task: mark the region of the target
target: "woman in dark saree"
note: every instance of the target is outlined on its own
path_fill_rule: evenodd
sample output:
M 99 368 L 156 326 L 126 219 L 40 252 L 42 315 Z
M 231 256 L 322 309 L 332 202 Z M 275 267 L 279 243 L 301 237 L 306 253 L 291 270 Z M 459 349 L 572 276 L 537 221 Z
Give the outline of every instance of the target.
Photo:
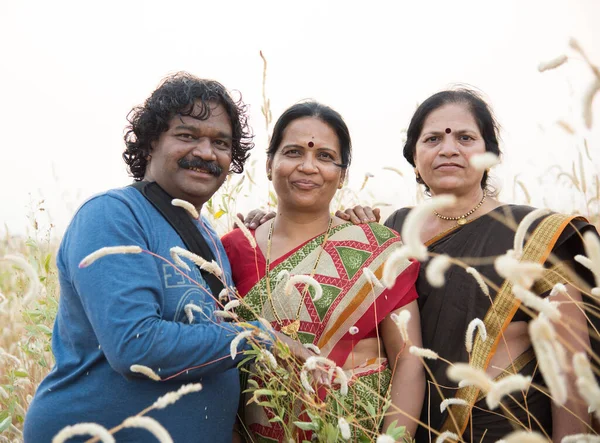
M 453 194 L 456 198 L 455 205 L 430 214 L 423 223 L 421 237 L 431 254 L 445 254 L 458 259 L 475 269 L 489 282 L 489 296 L 473 276 L 474 271 L 453 264 L 445 274 L 445 285 L 440 288 L 432 287 L 425 277 L 427 265 L 423 264 L 417 283 L 422 330 L 423 344 L 451 362 L 466 362 L 485 371 L 492 379 L 516 373 L 532 376 L 534 384 L 544 386 L 528 332 L 528 323 L 534 311 L 521 309 L 519 300 L 512 294 L 511 285 L 496 273 L 493 259 L 512 249 L 516 227 L 535 207 L 501 204 L 488 190 L 488 172 L 475 169 L 468 160 L 475 155 L 490 151 L 500 157 L 496 122 L 487 104 L 471 90 L 455 90 L 436 93 L 420 105 L 411 120 L 403 155 L 415 168 L 417 182 L 424 185 L 428 195 Z M 460 388 L 445 375 L 449 365 L 439 358 L 425 362 L 430 372 L 421 419 L 426 426 L 420 426 L 416 436 L 416 442 L 434 441 L 437 432 L 449 431 L 461 436 L 464 441 L 496 442 L 514 430 L 535 430 L 558 442 L 566 435 L 592 432 L 586 404 L 579 396 L 572 379 L 568 384 L 568 399 L 563 406 L 555 405 L 544 392 L 531 387 L 525 394 L 519 391 L 502 403 L 509 412 L 488 410 L 483 395 L 474 387 Z M 568 362 L 574 352 L 584 352 L 594 334 L 588 334 L 581 301 L 589 303 L 598 310 L 598 302 L 587 296 L 594 280 L 587 270 L 573 260 L 575 255 L 584 253 L 580 235 L 595 228 L 583 218 L 550 213 L 537 219 L 528 230 L 524 259 L 543 264 L 546 272 L 532 287 L 532 292 L 546 298 L 557 283 L 565 283 L 568 293 L 552 296 L 553 301 L 561 302 L 559 309 L 565 322 L 554 323 L 557 334 L 567 345 Z M 473 319 L 481 319 L 486 326 L 488 338 L 484 341 L 477 334 L 470 354 L 465 348 L 465 332 Z M 400 233 L 410 208 L 402 208 L 393 213 L 385 222 L 386 226 Z M 370 208 L 357 207 L 340 216 L 357 223 L 374 217 Z M 467 405 L 454 405 L 440 411 L 442 400 L 453 398 L 463 400 Z M 597 333 L 591 345 L 598 355 Z M 598 331 L 597 317 L 589 316 Z

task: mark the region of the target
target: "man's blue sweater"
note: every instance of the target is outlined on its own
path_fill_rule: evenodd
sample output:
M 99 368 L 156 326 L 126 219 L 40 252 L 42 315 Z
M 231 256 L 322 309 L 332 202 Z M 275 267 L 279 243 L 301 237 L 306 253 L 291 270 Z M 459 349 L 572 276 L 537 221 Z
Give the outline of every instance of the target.
M 185 259 L 192 271 L 183 271 L 202 287 L 180 275 L 172 265 L 147 253 L 110 255 L 100 259 L 87 268 L 79 269 L 79 262 L 93 251 L 106 246 L 135 245 L 170 260 L 170 247 L 185 247 L 177 233 L 138 190 L 128 187 L 106 192 L 89 200 L 79 209 L 64 236 L 57 257 L 60 286 L 59 310 L 54 327 L 52 345 L 56 363 L 49 375 L 41 383 L 31 404 L 25 422 L 25 442 L 30 443 L 47 443 L 64 426 L 82 422 L 94 422 L 110 428 L 150 406 L 161 396 L 187 383 L 202 383 L 203 390 L 190 394 L 164 409 L 148 413 L 165 427 L 176 442 L 230 442 L 239 398 L 239 381 L 236 366 L 242 357 L 231 360 L 230 344 L 235 335 L 243 330 L 241 326 L 222 322 L 213 315 L 216 304 L 196 267 Z M 206 239 L 222 269 L 229 286 L 233 288 L 229 263 L 219 238 L 205 220 L 197 223 L 199 230 Z M 155 441 L 147 431 L 127 429 L 114 434 L 117 441 Z M 156 382 L 129 370 L 135 364 L 151 367 L 164 381 Z M 194 322 L 190 325 L 184 309 L 191 302 L 201 308 L 202 313 L 196 311 Z M 248 346 L 244 341 L 240 350 Z

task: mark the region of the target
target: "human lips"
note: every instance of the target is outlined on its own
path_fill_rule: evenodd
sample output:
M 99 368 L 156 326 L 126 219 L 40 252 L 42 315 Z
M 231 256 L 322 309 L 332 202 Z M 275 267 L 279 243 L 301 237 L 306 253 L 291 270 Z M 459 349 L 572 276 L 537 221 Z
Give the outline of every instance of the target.
M 461 169 L 465 168 L 463 166 L 456 163 L 448 162 L 447 162 L 436 166 L 434 169 L 439 170 L 450 170 L 459 168 Z
M 301 189 L 314 189 L 320 187 L 320 185 L 310 180 L 294 180 L 296 181 L 292 181 L 292 185 L 293 185 Z
M 191 167 L 187 167 L 189 168 L 183 168 L 189 171 L 191 171 L 195 173 L 195 175 L 198 175 L 214 177 L 215 175 L 211 172 L 204 169 Z

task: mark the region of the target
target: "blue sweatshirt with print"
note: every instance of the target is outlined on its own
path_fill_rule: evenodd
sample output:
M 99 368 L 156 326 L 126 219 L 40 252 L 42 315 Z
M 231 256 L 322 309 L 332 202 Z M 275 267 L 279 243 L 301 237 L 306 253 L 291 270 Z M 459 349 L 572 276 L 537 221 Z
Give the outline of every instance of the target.
M 244 328 L 234 323 L 221 322 L 213 313 L 217 306 L 197 268 L 188 260 L 191 271 L 184 271 L 195 283 L 184 277 L 170 264 L 147 253 L 108 255 L 86 268 L 78 268 L 80 261 L 89 254 L 105 246 L 135 245 L 170 260 L 170 247 L 185 247 L 177 233 L 140 192 L 131 187 L 109 191 L 91 198 L 78 210 L 63 238 L 57 257 L 60 287 L 60 302 L 52 339 L 55 366 L 39 386 L 26 416 L 24 437 L 26 443 L 46 443 L 64 426 L 90 421 L 111 428 L 153 404 L 159 397 L 188 383 L 202 383 L 202 391 L 184 396 L 174 404 L 148 414 L 162 424 L 176 442 L 230 442 L 239 398 L 239 380 L 236 366 L 242 358 L 242 353 L 234 360 L 230 357 L 230 342 Z M 231 269 L 221 242 L 206 221 L 197 221 L 198 228 L 207 241 L 229 284 L 232 288 Z M 146 430 L 125 429 L 114 434 L 118 442 L 155 441 Z M 148 366 L 164 380 L 157 382 L 129 370 L 134 364 Z M 195 320 L 190 325 L 184 307 L 193 303 L 203 312 L 194 312 Z M 247 349 L 249 345 L 243 341 L 238 350 Z M 68 440 L 83 442 L 86 438 Z

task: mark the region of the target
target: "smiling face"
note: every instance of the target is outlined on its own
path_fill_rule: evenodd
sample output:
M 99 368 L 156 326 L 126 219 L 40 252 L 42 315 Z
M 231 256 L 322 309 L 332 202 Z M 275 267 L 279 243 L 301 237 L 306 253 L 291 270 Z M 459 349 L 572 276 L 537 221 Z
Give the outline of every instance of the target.
M 320 119 L 312 117 L 304 117 L 292 121 L 284 130 L 282 140 L 273 157 L 267 160 L 267 173 L 272 176 L 273 183 L 280 205 L 311 211 L 329 210 L 329 205 L 338 187 L 343 182 L 345 171 L 336 164 L 341 163 L 341 151 L 338 138 L 334 130 Z
M 211 114 L 205 121 L 189 116 L 176 115 L 169 121 L 169 129 L 161 134 L 158 140 L 152 143 L 151 156 L 143 179 L 147 181 L 155 181 L 174 198 L 183 199 L 199 207 L 211 198 L 227 177 L 231 162 L 231 147 L 232 129 L 229 116 L 221 104 L 211 103 Z M 200 115 L 199 110 L 192 115 Z
M 430 113 L 423 124 L 423 128 L 415 146 L 415 165 L 422 179 L 431 190 L 432 194 L 451 193 L 457 195 L 473 192 L 477 188 L 481 189 L 481 182 L 484 172 L 475 170 L 469 163 L 470 157 L 475 154 L 480 154 L 486 152 L 486 147 L 477 124 L 467 105 L 460 103 L 452 103 L 440 107 Z

